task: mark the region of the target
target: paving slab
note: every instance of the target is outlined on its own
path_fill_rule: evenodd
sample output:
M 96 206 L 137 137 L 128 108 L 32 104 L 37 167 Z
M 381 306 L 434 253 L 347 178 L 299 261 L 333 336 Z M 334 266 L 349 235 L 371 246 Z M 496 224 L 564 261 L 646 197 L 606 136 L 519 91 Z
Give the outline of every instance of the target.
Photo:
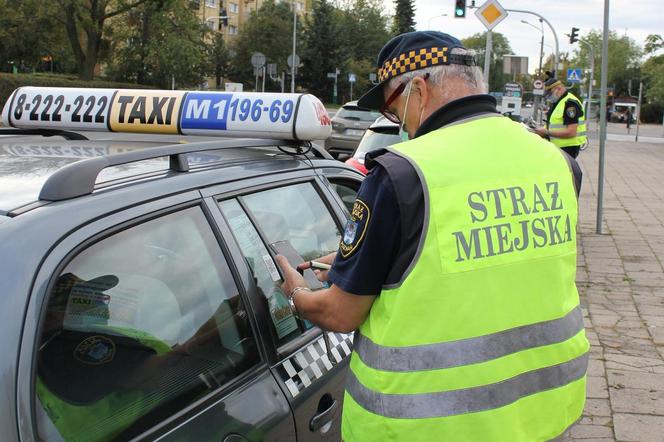
M 586 404 L 583 418 L 563 437 L 564 441 L 664 441 L 664 178 L 664 140 L 634 143 L 633 136 L 612 125 L 613 134 L 606 144 L 602 234 L 596 232 L 598 157 L 598 141 L 592 138 L 588 149 L 580 153 L 579 162 L 584 173 L 582 190 L 579 199 L 577 285 L 585 315 L 585 325 L 591 345 Z M 645 129 L 651 137 L 664 135 L 660 126 Z

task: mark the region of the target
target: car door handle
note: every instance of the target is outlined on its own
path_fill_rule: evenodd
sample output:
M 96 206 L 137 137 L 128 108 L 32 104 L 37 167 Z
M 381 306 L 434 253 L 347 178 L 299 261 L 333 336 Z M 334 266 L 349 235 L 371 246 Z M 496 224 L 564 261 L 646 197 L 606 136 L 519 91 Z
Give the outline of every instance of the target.
M 330 422 L 335 418 L 339 408 L 338 401 L 334 400 L 330 406 L 326 409 L 318 413 L 311 418 L 309 427 L 312 432 L 317 431 Z

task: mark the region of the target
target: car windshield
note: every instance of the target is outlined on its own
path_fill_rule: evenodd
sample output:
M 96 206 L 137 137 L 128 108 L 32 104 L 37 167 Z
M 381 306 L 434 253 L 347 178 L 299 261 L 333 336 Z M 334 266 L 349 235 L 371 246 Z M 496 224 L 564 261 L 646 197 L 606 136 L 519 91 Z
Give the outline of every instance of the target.
M 374 111 L 362 110 L 358 108 L 341 108 L 337 115 L 340 118 L 350 119 L 364 121 L 368 121 L 372 122 L 376 120 L 380 116 L 380 112 Z
M 401 140 L 397 133 L 387 132 L 376 132 L 372 130 L 367 130 L 358 147 L 354 155 L 355 158 L 361 158 L 363 159 L 367 152 L 386 147 L 400 142 Z

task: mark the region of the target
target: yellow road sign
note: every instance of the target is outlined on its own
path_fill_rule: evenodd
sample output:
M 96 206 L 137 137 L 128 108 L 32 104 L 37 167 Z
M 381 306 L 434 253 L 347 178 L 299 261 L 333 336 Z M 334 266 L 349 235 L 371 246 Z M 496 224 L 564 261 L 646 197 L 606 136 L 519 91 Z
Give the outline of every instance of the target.
M 508 15 L 507 11 L 503 8 L 497 0 L 488 0 L 474 12 L 475 14 L 480 21 L 484 24 L 487 30 L 491 30 Z

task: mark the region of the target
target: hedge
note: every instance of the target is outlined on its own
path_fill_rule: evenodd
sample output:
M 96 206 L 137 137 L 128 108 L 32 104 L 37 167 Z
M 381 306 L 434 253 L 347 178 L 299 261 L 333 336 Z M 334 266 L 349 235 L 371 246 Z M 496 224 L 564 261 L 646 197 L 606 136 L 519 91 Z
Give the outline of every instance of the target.
M 46 74 L 14 74 L 0 73 L 0 109 L 14 90 L 20 87 L 25 86 L 59 87 L 86 88 L 111 88 L 134 89 L 155 89 L 152 86 L 136 84 L 105 81 L 100 80 L 84 81 L 71 76 L 54 75 Z
M 643 104 L 641 110 L 641 121 L 644 123 L 650 123 L 661 124 L 663 120 L 664 110 L 664 104 L 660 103 L 649 103 L 647 104 Z

